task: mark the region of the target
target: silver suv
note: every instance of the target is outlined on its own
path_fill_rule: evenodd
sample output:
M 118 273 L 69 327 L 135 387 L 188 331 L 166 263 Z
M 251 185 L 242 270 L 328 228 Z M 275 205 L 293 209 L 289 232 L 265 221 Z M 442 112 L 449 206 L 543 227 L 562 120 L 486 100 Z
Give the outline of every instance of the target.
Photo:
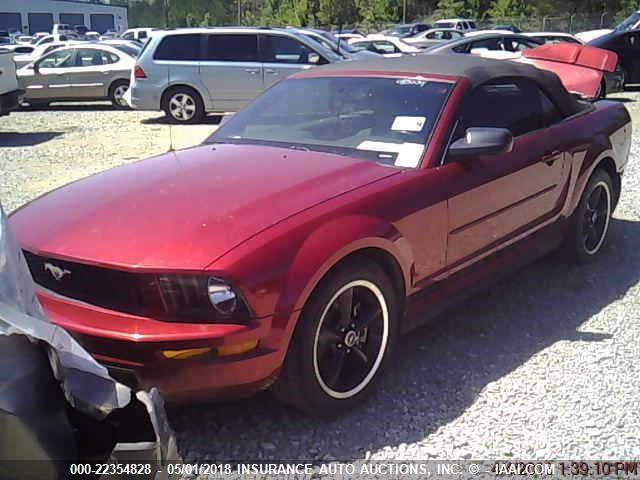
M 341 61 L 342 57 L 311 39 L 289 30 L 281 29 L 229 27 L 225 28 L 193 28 L 156 32 L 146 44 L 133 71 L 127 100 L 133 108 L 144 110 L 164 110 L 171 120 L 181 123 L 197 123 L 209 112 L 222 113 L 237 111 L 264 90 L 280 80 L 298 71 L 318 65 Z

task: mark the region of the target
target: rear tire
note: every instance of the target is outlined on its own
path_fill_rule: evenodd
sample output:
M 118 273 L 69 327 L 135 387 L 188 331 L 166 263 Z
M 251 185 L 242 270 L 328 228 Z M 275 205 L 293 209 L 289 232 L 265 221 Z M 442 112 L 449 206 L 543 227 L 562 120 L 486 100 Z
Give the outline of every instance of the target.
M 613 192 L 614 194 L 613 183 L 608 173 L 602 169 L 597 169 L 589 180 L 576 209 L 571 218 L 569 230 L 565 243 L 565 250 L 570 259 L 578 263 L 586 263 L 592 261 L 601 250 L 606 240 L 614 201 Z
M 311 415 L 318 416 L 336 415 L 352 408 L 363 401 L 373 390 L 391 356 L 398 334 L 399 315 L 398 300 L 390 279 L 380 266 L 364 257 L 360 257 L 336 268 L 318 285 L 303 309 L 290 344 L 280 377 L 272 389 L 277 398 Z
M 110 86 L 109 93 L 109 98 L 114 106 L 121 109 L 130 108 L 124 99 L 124 95 L 129 87 L 129 82 L 124 80 L 120 80 L 115 82 Z
M 181 124 L 190 124 L 199 123 L 204 118 L 205 114 L 204 104 L 198 92 L 188 87 L 174 87 L 170 89 L 163 95 L 162 104 L 162 108 L 171 122 Z

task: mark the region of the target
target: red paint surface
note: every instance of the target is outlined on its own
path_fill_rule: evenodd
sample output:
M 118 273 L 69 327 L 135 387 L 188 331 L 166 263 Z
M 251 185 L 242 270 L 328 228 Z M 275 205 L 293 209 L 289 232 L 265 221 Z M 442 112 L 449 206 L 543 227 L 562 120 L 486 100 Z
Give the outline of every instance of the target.
M 559 78 L 568 91 L 577 93 L 587 98 L 594 98 L 602 82 L 604 72 L 614 72 L 617 62 L 617 53 L 593 47 L 564 43 L 548 44 L 522 52 L 523 62 L 532 64 L 538 68 L 554 72 Z

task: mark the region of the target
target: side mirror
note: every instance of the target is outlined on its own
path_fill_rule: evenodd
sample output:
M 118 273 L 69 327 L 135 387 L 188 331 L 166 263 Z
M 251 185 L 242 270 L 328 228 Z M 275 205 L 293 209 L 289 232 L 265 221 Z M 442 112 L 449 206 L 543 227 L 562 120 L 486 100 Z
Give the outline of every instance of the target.
M 320 62 L 320 56 L 316 53 L 313 52 L 308 54 L 308 58 L 307 59 L 308 63 L 314 65 L 318 65 Z
M 34 73 L 39 73 L 40 71 L 40 69 L 38 63 L 33 63 L 31 67 L 33 69 Z
M 513 135 L 510 130 L 504 128 L 474 127 L 466 130 L 465 136 L 452 143 L 449 148 L 448 154 L 451 158 L 460 159 L 483 155 L 495 155 L 510 152 L 513 147 Z

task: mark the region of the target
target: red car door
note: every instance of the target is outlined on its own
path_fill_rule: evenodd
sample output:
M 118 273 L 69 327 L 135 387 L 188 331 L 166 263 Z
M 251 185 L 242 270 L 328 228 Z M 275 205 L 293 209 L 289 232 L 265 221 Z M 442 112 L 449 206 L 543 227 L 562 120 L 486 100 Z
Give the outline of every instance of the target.
M 559 210 L 563 191 L 568 178 L 563 141 L 557 130 L 563 128 L 560 114 L 551 101 L 534 82 L 526 80 L 511 80 L 479 86 L 465 101 L 453 138 L 460 138 L 469 127 L 500 127 L 510 129 L 514 135 L 514 145 L 511 152 L 490 156 L 482 156 L 462 161 L 450 161 L 445 158 L 444 172 L 451 187 L 448 203 L 448 234 L 446 263 L 449 267 L 481 255 L 513 237 L 536 227 Z

